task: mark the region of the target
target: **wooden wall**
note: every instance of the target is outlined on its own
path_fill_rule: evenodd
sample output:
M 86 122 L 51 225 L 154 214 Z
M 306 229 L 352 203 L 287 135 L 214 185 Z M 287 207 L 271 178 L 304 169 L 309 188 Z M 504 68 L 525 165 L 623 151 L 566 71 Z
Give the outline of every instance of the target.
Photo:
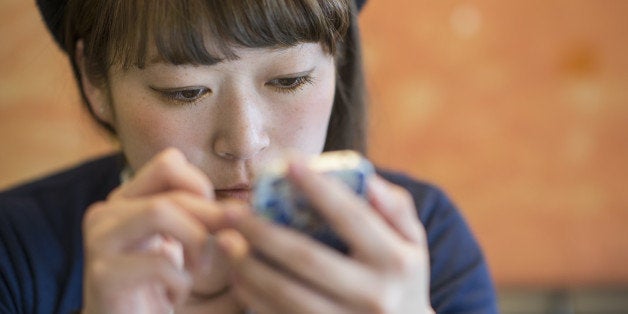
M 370 0 L 361 17 L 371 100 L 371 157 L 382 166 L 399 169 L 442 186 L 461 208 L 484 248 L 498 286 L 556 287 L 628 285 L 628 166 L 628 18 L 628 0 L 548 0 L 478 1 Z M 1 0 L 0 13 L 0 189 L 115 148 L 111 141 L 95 129 L 81 109 L 67 62 L 44 29 L 32 1 Z

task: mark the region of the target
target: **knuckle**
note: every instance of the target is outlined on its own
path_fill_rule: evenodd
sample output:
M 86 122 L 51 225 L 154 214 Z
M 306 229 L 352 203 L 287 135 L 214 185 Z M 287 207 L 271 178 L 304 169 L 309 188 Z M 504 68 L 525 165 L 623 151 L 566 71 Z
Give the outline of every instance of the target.
M 183 204 L 192 199 L 192 196 L 188 193 L 181 190 L 176 190 L 165 193 L 165 197 L 169 200 L 167 201 L 174 204 Z
M 105 214 L 107 212 L 108 204 L 101 201 L 102 202 L 97 202 L 90 205 L 87 209 L 83 217 L 81 225 L 83 232 L 89 235 L 94 226 L 101 222 L 103 217 L 106 217 Z
M 389 256 L 389 264 L 392 269 L 399 273 L 408 273 L 413 271 L 417 266 L 417 259 L 411 254 L 407 254 L 399 252 L 398 253 L 394 253 Z
M 110 277 L 109 271 L 108 270 L 109 268 L 106 263 L 100 260 L 96 260 L 91 262 L 90 262 L 87 267 L 87 273 L 93 282 L 101 282 L 105 280 Z
M 85 226 L 89 224 L 93 221 L 96 220 L 96 217 L 101 210 L 104 206 L 104 202 L 98 202 L 91 204 L 87 209 L 83 218 L 83 226 L 85 229 Z
M 365 310 L 362 312 L 368 313 L 385 314 L 396 313 L 400 313 L 400 307 L 403 302 L 405 302 L 397 283 L 392 282 L 384 278 L 380 278 L 383 282 L 377 285 L 377 288 L 368 290 L 367 300 Z
M 123 193 L 123 188 L 124 184 L 123 184 L 113 189 L 113 191 L 107 196 L 107 200 L 112 200 L 120 198 Z
M 145 219 L 150 222 L 154 224 L 159 225 L 167 222 L 168 216 L 168 212 L 172 207 L 172 203 L 168 200 L 164 198 L 156 198 L 151 200 L 149 204 L 145 209 L 143 214 Z
M 94 244 L 99 242 L 100 237 L 97 232 L 96 233 L 93 229 L 87 226 L 83 226 L 84 242 L 84 248 L 86 252 L 87 253 L 91 252 L 92 248 L 92 247 L 96 247 L 98 246 Z

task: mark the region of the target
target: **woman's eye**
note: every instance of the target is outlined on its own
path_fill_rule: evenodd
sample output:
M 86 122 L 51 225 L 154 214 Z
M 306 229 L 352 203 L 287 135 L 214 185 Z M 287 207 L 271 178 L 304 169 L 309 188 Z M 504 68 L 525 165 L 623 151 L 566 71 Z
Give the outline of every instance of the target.
M 303 76 L 284 78 L 279 78 L 271 80 L 267 83 L 281 92 L 293 92 L 307 84 L 312 82 L 311 76 L 307 75 Z
M 190 88 L 192 89 L 177 90 L 168 91 L 170 90 L 161 91 L 161 93 L 170 99 L 180 102 L 184 102 L 189 103 L 197 101 L 210 92 L 210 90 L 206 88 Z

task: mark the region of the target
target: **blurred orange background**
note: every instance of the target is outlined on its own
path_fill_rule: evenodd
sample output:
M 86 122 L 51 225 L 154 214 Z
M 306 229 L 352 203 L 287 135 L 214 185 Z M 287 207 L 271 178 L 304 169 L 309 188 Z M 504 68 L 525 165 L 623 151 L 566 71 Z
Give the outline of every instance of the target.
M 360 17 L 371 102 L 370 157 L 381 166 L 402 170 L 443 187 L 460 207 L 483 246 L 498 287 L 577 287 L 628 286 L 628 166 L 628 18 L 628 0 L 466 1 L 370 0 Z M 82 109 L 67 60 L 46 31 L 32 1 L 6 0 L 0 1 L 0 185 L 2 189 L 114 149 L 116 145 L 94 126 Z

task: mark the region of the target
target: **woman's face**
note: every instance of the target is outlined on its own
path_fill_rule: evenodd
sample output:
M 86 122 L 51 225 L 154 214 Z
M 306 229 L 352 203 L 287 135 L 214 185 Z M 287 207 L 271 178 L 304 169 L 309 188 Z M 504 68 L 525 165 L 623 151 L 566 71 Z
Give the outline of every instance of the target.
M 219 191 L 251 187 L 254 170 L 287 149 L 310 154 L 320 153 L 323 148 L 334 97 L 335 83 L 335 66 L 333 57 L 326 53 L 319 44 L 307 43 L 288 48 L 276 49 L 237 49 L 238 60 L 228 60 L 209 66 L 177 66 L 159 61 L 149 62 L 144 69 L 134 68 L 124 71 L 114 67 L 109 73 L 107 86 L 99 89 L 105 100 L 103 104 L 92 103 L 97 114 L 115 128 L 125 154 L 132 168 L 137 170 L 158 152 L 168 147 L 175 147 L 181 150 L 191 162 L 205 172 L 213 183 L 219 197 L 249 197 L 248 193 L 236 193 Z

